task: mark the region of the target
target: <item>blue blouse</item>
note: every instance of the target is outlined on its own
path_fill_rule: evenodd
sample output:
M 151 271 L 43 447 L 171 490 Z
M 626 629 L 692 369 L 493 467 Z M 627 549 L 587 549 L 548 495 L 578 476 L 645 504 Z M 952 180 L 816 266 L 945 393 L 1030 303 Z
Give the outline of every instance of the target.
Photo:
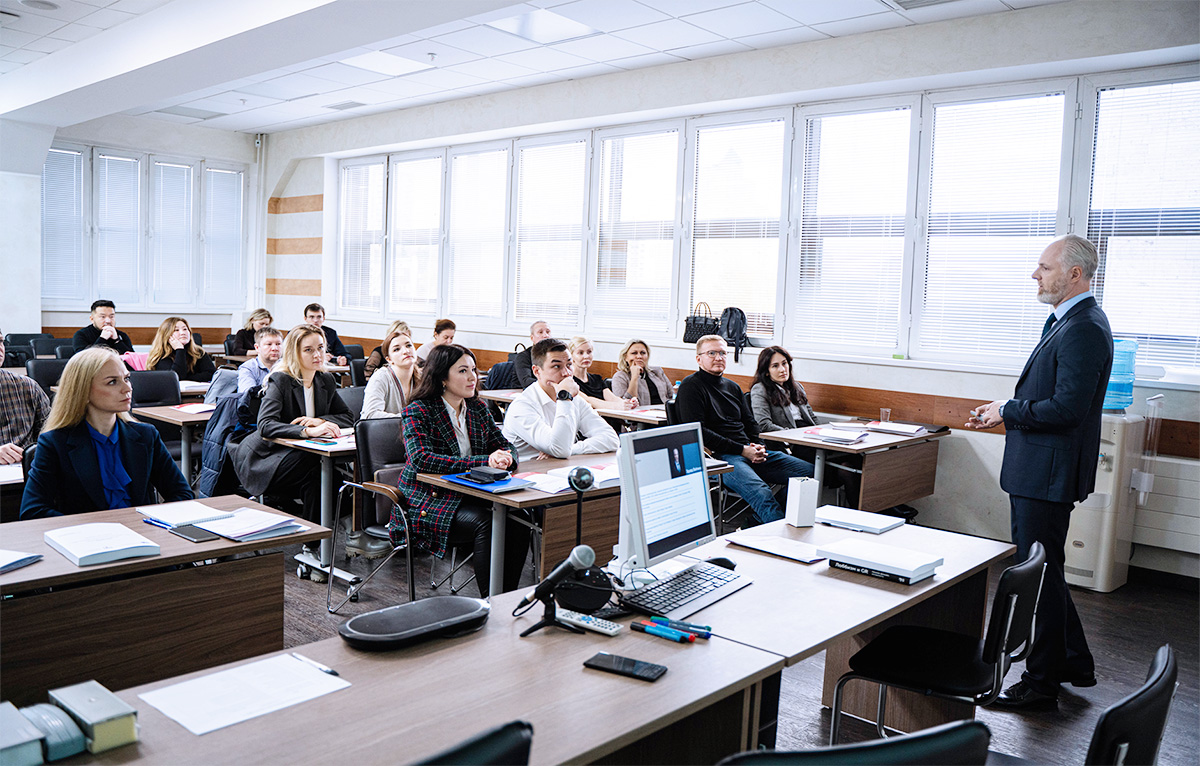
M 119 439 L 120 427 L 114 427 L 112 434 L 106 437 L 87 423 L 89 433 L 95 447 L 103 486 L 108 509 L 126 508 L 133 505 L 127 488 L 132 480 L 122 464 Z

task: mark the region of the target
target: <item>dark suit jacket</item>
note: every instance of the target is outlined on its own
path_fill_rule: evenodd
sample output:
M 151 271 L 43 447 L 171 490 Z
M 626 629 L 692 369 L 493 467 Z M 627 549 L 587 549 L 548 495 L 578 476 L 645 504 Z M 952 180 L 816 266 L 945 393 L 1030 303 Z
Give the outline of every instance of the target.
M 121 354 L 135 351 L 129 335 L 118 329 L 118 339 L 114 341 L 100 338 L 100 331 L 90 324 L 75 332 L 73 339 L 73 349 L 77 352 L 94 345 L 101 345 L 112 349 Z
M 335 357 L 344 357 L 348 355 L 344 345 L 340 339 L 337 332 L 332 328 L 323 325 L 321 329 L 323 330 L 327 341 L 327 352 Z
M 513 362 L 513 371 L 517 379 L 520 388 L 525 388 L 537 381 L 532 371 L 531 352 L 531 348 L 525 348 L 514 356 L 511 361 Z
M 1018 380 L 1014 396 L 1003 408 L 1007 433 L 1000 485 L 1008 494 L 1053 502 L 1071 503 L 1083 500 L 1094 489 L 1100 438 L 1102 407 L 1113 359 L 1113 345 L 1109 322 L 1092 297 L 1077 304 L 1038 342 Z
M 233 464 L 239 479 L 251 495 L 259 495 L 266 491 L 280 463 L 292 448 L 268 441 L 272 438 L 302 438 L 303 426 L 293 425 L 291 421 L 305 414 L 304 389 L 301 382 L 283 372 L 275 372 L 268 376 L 258 416 L 258 430 L 246 438 L 234 451 Z M 313 381 L 315 416 L 345 428 L 352 427 L 356 419 L 337 392 L 337 386 L 332 374 L 317 371 Z
M 517 452 L 497 428 L 485 403 L 478 399 L 467 400 L 466 425 L 471 447 L 469 457 L 459 457 L 459 447 L 450 416 L 443 401 L 439 398 L 435 400 L 417 400 L 406 407 L 403 414 L 403 428 L 405 447 L 408 458 L 399 481 L 399 487 L 407 499 L 410 526 L 418 546 L 439 557 L 445 554 L 451 521 L 462 499 L 461 494 L 419 482 L 416 477 L 420 473 L 444 474 L 465 472 L 474 467 L 487 465 L 489 455 L 496 450 L 510 450 L 515 460 L 510 470 L 516 470 Z M 402 520 L 393 518 L 391 527 L 403 529 Z
M 96 452 L 85 421 L 76 426 L 43 432 L 40 436 L 24 490 L 20 515 L 25 519 L 108 510 Z M 193 499 L 194 495 L 169 453 L 153 425 L 118 420 L 119 437 L 122 463 L 131 480 L 128 490 L 132 506 L 158 503 L 154 489 L 168 502 Z

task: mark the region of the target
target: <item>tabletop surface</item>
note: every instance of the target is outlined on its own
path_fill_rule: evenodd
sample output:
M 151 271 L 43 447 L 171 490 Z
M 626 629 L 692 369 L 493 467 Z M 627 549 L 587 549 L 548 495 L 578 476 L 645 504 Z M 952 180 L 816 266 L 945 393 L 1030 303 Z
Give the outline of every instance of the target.
M 135 416 L 160 421 L 179 426 L 207 423 L 212 417 L 213 410 L 199 413 L 191 413 L 178 409 L 173 405 L 163 405 L 161 406 L 133 408 L 131 412 Z
M 760 433 L 760 439 L 781 442 L 788 444 L 801 444 L 841 452 L 857 454 L 905 444 L 917 443 L 949 435 L 949 430 L 933 433 L 927 433 L 916 436 L 908 436 L 869 431 L 862 441 L 852 444 L 840 444 L 823 440 L 816 436 L 816 430 L 825 426 L 811 426 Z

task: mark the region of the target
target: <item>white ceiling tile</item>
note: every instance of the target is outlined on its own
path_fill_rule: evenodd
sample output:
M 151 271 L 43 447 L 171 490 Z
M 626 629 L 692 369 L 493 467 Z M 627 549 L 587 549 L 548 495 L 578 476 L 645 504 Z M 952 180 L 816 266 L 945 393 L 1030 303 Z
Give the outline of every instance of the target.
M 6 55 L 18 49 L 8 46 L 0 45 L 0 58 L 2 58 Z
M 36 39 L 36 35 L 5 27 L 0 27 L 0 45 L 15 48 L 20 48 Z
M 585 65 L 593 62 L 571 54 L 549 48 L 541 47 L 496 57 L 497 60 L 511 63 L 537 71 L 548 72 L 566 68 Z
M 427 39 L 469 28 L 476 25 L 463 19 L 459 19 L 413 32 L 414 35 L 419 38 Z
M 670 54 L 690 60 L 695 60 L 751 50 L 751 47 L 729 40 L 723 40 L 715 42 L 673 49 Z
M 3 59 L 9 62 L 21 64 L 28 64 L 47 55 L 48 54 L 25 49 L 19 49 L 5 56 Z
M 171 0 L 118 0 L 106 6 L 112 9 L 135 14 L 140 14 L 145 13 L 166 4 Z
M 684 15 L 704 12 L 745 2 L 745 0 L 638 0 L 643 4 L 674 17 L 679 17 Z
M 408 98 L 425 95 L 440 89 L 424 83 L 413 82 L 406 76 L 373 83 L 369 87 L 373 90 L 379 91 L 395 97 Z
M 404 45 L 415 42 L 421 38 L 411 34 L 406 34 L 394 37 L 363 45 L 363 46 L 372 50 L 384 50 L 388 48 Z
M 911 25 L 909 21 L 897 13 L 889 12 L 828 23 L 814 26 L 814 29 L 835 37 L 846 36 L 874 31 Z
M 470 28 L 438 36 L 436 41 L 464 50 L 491 57 L 526 49 L 536 46 L 534 42 L 485 26 L 475 26 Z
M 550 8 L 567 4 L 575 0 L 526 0 L 527 4 L 542 8 Z
M 537 71 L 499 58 L 488 58 L 444 68 L 450 71 L 457 72 L 480 78 L 484 80 L 501 80 L 533 74 Z
M 467 17 L 466 20 L 475 24 L 485 24 L 491 21 L 517 16 L 535 11 L 539 9 L 538 7 L 527 3 L 519 3 L 510 6 Z
M 672 63 L 676 63 L 686 60 L 666 53 L 659 52 L 621 59 L 610 62 L 612 65 L 625 70 L 631 70 Z
M 795 20 L 769 8 L 755 3 L 746 3 L 739 5 L 686 16 L 684 21 L 728 38 L 778 31 L 800 26 Z
M 98 28 L 84 25 L 72 23 L 59 28 L 49 35 L 52 37 L 65 40 L 72 42 L 77 42 L 92 36 L 102 31 Z
M 563 69 L 558 71 L 557 74 L 567 79 L 580 79 L 625 71 L 617 67 L 608 64 L 600 63 L 592 63 L 587 65 Z
M 240 91 L 227 91 L 220 94 L 188 102 L 184 105 L 232 114 L 280 103 L 280 100 L 257 95 Z
M 480 84 L 457 89 L 453 92 L 474 96 L 483 95 L 513 89 L 513 86 L 502 82 L 486 82 Z
M 62 49 L 71 45 L 70 41 L 60 40 L 49 37 L 42 37 L 25 45 L 25 49 L 38 52 L 47 53 L 52 53 Z
M 126 13 L 105 8 L 95 11 L 79 20 L 81 23 L 103 29 L 111 28 L 131 19 L 136 17 L 134 14 Z
M 292 100 L 315 94 L 326 93 L 339 88 L 339 84 L 330 81 L 308 76 L 302 73 L 295 73 L 258 83 L 242 86 L 239 90 L 250 93 L 285 100 Z
M 194 124 L 203 121 L 199 118 L 153 111 L 146 113 L 142 116 L 159 121 L 180 124 Z
M 776 10 L 807 25 L 811 25 L 835 21 L 892 10 L 889 6 L 879 0 L 760 0 L 763 4 Z
M 390 76 L 388 75 L 340 63 L 332 63 L 303 71 L 304 74 L 328 80 L 345 85 L 362 85 L 386 79 Z
M 575 2 L 553 8 L 554 12 L 602 31 L 608 32 L 651 23 L 670 18 L 665 14 L 633 0 L 577 0 Z
M 1067 0 L 1005 0 L 1006 4 L 1014 8 L 1024 8 L 1059 3 L 1069 1 Z
M 358 55 L 369 53 L 372 50 L 364 47 L 357 47 L 319 56 L 313 60 L 313 66 L 317 66 L 321 63 L 336 63 L 348 58 Z
M 461 73 L 440 69 L 430 69 L 405 76 L 411 81 L 432 86 L 436 88 L 447 90 L 480 83 L 484 79 Z
M 23 65 L 16 62 L 9 62 L 0 60 L 0 74 L 6 74 L 17 69 Z
M 713 42 L 722 39 L 722 37 L 680 20 L 674 19 L 622 31 L 617 36 L 661 51 Z
M 395 100 L 395 95 L 366 86 L 358 86 L 348 88 L 329 94 L 323 97 L 327 103 L 335 103 L 341 101 L 356 101 L 366 104 L 378 104 Z
M 809 27 L 800 26 L 788 30 L 736 38 L 737 41 L 756 49 L 763 49 L 819 40 L 829 39 L 829 36 Z
M 58 9 L 50 10 L 31 8 L 19 4 L 16 0 L 0 0 L 0 8 L 17 14 L 21 16 L 34 15 L 56 19 L 66 22 L 72 22 L 96 11 L 96 6 L 68 0 L 55 0 Z
M 927 23 L 951 19 L 1010 11 L 1009 7 L 999 0 L 957 0 L 957 2 L 903 11 L 902 15 L 917 23 Z
M 560 43 L 549 48 L 562 51 L 593 61 L 606 61 L 654 52 L 654 49 L 610 35 L 598 35 L 591 37 Z
M 563 80 L 564 78 L 553 73 L 537 73 L 537 74 L 506 80 L 505 82 L 515 87 L 531 87 L 546 84 Z
M 45 35 L 63 26 L 68 22 L 62 19 L 26 14 L 22 14 L 19 18 L 13 19 L 5 18 L 0 24 L 4 28 L 16 30 L 36 35 Z
M 382 52 L 416 61 L 430 63 L 428 53 L 437 54 L 431 63 L 435 66 L 444 67 L 455 65 L 484 58 L 482 54 L 471 52 L 440 42 L 432 40 L 423 40 L 387 48 Z

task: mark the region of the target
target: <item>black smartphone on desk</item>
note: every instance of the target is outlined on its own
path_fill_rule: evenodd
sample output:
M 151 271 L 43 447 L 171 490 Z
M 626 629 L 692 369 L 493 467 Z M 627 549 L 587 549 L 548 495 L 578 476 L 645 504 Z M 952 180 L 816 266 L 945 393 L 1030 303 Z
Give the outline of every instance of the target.
M 658 679 L 669 669 L 665 666 L 603 652 L 599 652 L 584 662 L 585 667 L 609 672 L 624 676 L 652 682 Z
M 168 531 L 185 539 L 195 543 L 210 541 L 220 539 L 216 534 L 193 525 L 183 525 L 178 527 L 170 528 Z

